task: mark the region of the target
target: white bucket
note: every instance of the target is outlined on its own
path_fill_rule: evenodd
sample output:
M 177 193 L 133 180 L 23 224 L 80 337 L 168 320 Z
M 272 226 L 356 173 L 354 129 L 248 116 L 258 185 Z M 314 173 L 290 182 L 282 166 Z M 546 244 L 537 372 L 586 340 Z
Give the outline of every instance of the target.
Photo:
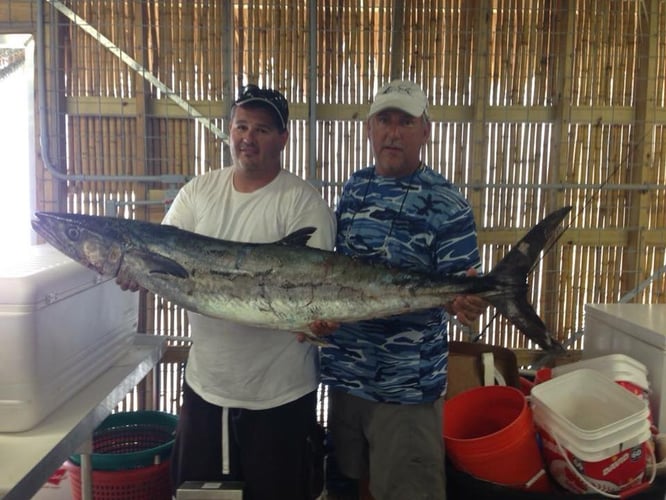
M 531 394 L 534 419 L 542 437 L 544 457 L 552 476 L 565 488 L 575 493 L 597 492 L 614 497 L 616 493 L 624 492 L 645 483 L 646 470 L 651 449 L 647 442 L 651 437 L 647 404 L 624 389 L 596 370 L 584 368 L 563 374 L 533 387 Z
M 555 377 L 583 368 L 592 369 L 605 375 L 623 387 L 641 398 L 649 405 L 649 400 L 650 388 L 648 378 L 648 370 L 644 364 L 624 354 L 610 354 L 559 366 L 552 369 L 552 376 Z M 648 418 L 651 424 L 653 423 L 651 412 L 648 410 Z
M 558 376 L 576 370 L 583 368 L 592 369 L 606 375 L 616 382 L 628 382 L 633 384 L 645 391 L 649 391 L 648 370 L 644 364 L 630 357 L 623 354 L 612 354 L 608 355 L 587 359 L 572 363 L 561 365 L 552 369 L 552 376 Z

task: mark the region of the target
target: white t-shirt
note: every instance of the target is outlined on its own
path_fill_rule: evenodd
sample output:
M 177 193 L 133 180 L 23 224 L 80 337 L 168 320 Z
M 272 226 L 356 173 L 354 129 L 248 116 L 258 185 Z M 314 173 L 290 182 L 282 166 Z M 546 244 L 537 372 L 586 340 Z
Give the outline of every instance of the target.
M 266 409 L 290 402 L 316 389 L 318 384 L 317 349 L 307 342 L 301 344 L 293 333 L 252 327 L 189 312 L 192 340 L 185 376 L 190 387 L 205 400 L 218 406 L 253 409 Z M 304 180 L 284 170 L 268 185 L 251 193 L 242 193 L 234 190 L 232 168 L 222 168 L 194 178 L 180 190 L 162 223 L 172 225 L 201 234 L 231 241 L 267 243 L 276 241 L 298 229 L 309 226 L 317 227 L 307 245 L 329 250 L 333 248 L 335 236 L 335 216 L 318 192 Z

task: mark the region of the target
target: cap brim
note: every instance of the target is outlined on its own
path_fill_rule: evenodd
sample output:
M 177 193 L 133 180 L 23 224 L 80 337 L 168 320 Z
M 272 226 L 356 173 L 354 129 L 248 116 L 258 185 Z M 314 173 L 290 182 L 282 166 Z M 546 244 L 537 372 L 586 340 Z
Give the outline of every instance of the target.
M 260 97 L 250 97 L 234 104 L 236 106 L 242 106 L 250 102 L 261 102 L 269 106 L 274 110 L 280 121 L 283 130 L 286 129 L 286 123 L 279 109 L 274 103 L 267 99 Z

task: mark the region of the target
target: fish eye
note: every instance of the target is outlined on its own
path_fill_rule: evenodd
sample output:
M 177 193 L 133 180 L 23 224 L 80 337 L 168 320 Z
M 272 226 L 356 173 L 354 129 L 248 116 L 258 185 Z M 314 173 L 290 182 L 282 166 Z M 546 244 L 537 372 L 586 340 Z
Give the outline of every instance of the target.
M 78 240 L 80 236 L 80 232 L 79 228 L 72 226 L 67 228 L 66 229 L 66 234 L 69 239 L 73 241 L 78 241 Z

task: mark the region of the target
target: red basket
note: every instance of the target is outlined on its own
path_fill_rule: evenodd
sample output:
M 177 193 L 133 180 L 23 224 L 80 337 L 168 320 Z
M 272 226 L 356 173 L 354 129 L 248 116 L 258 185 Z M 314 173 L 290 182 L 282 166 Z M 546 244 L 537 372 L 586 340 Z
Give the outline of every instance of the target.
M 169 459 L 178 417 L 167 413 L 154 411 L 138 411 L 113 414 L 106 418 L 93 433 L 93 451 L 90 456 L 92 469 L 91 477 L 93 500 L 171 500 L 172 496 L 169 469 Z M 64 466 L 70 473 L 73 500 L 81 500 L 81 484 L 80 455 L 71 455 Z
M 171 500 L 172 494 L 169 473 L 169 460 L 157 465 L 121 471 L 92 471 L 92 488 L 94 500 Z M 81 480 L 80 467 L 67 460 L 64 466 L 70 475 L 72 498 L 76 500 L 81 500 Z

